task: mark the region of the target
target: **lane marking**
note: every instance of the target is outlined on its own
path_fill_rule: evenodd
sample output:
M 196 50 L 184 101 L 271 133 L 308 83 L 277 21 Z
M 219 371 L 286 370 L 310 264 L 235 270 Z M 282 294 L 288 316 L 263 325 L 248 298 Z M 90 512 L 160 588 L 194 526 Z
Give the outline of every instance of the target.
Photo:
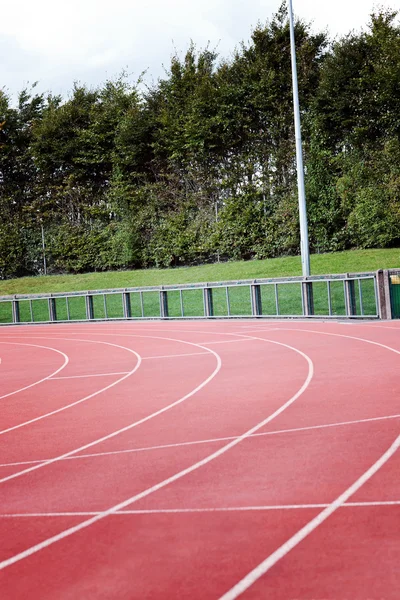
M 234 600 L 241 595 L 266 573 L 282 558 L 325 521 L 332 514 L 369 479 L 390 459 L 400 446 L 400 436 L 398 436 L 391 446 L 357 481 L 344 492 L 332 503 L 288 540 L 234 586 L 223 595 L 219 600 Z M 363 338 L 341 334 L 304 329 L 290 328 L 278 328 L 281 330 L 307 332 L 333 336 L 356 340 L 378 346 L 400 355 L 400 351 L 386 345 L 370 340 Z
M 263 561 L 227 592 L 221 596 L 219 600 L 234 600 L 240 596 L 273 567 L 277 562 L 283 558 L 294 548 L 299 544 L 324 522 L 372 477 L 393 455 L 400 448 L 400 436 L 398 436 L 394 442 L 382 456 L 366 471 L 348 488 L 320 513 L 303 527 Z
M 0 340 L 0 343 L 10 345 L 24 346 L 45 349 L 53 351 L 63 356 L 64 360 L 63 364 L 56 370 L 49 375 L 43 378 L 28 385 L 8 393 L 0 396 L 0 400 L 19 393 L 26 390 L 31 388 L 47 380 L 51 377 L 62 371 L 67 365 L 69 361 L 69 357 L 63 352 L 57 349 L 50 347 L 42 345 L 33 344 L 18 342 L 8 342 Z
M 210 353 L 208 350 L 207 351 L 201 352 L 188 353 L 176 354 L 167 355 L 153 356 L 149 356 L 144 358 L 145 360 L 160 359 L 164 359 L 180 357 L 187 357 L 203 355 L 209 355 Z
M 98 373 L 92 374 L 74 375 L 68 376 L 54 377 L 50 377 L 51 381 L 52 380 L 76 379 L 80 378 L 101 377 L 123 375 L 129 373 L 126 371 L 124 372 Z M 166 355 L 142 357 L 141 356 L 142 360 L 164 359 L 180 357 L 187 357 L 203 355 L 208 355 L 210 354 L 209 350 L 204 352 L 187 353 Z M 94 340 L 93 343 L 99 343 Z
M 222 437 L 199 440 L 176 443 L 119 450 L 95 453 L 85 454 L 68 457 L 61 460 L 73 460 L 131 453 L 189 446 L 214 443 L 236 439 L 237 436 Z M 357 420 L 295 428 L 276 430 L 265 432 L 255 433 L 247 437 L 249 439 L 259 437 L 312 430 L 330 428 L 349 425 L 366 423 L 378 421 L 396 419 L 400 418 L 400 413 L 394 415 L 390 415 Z M 0 468 L 4 467 L 25 465 L 45 462 L 50 459 L 15 462 L 0 464 Z
M 130 372 L 128 371 L 123 371 L 125 372 L 120 372 L 100 373 L 92 374 L 74 375 L 68 376 L 52 377 L 49 379 L 54 380 L 63 380 L 76 379 L 83 378 L 100 377 L 113 376 L 124 375 Z M 143 361 L 143 356 L 142 359 Z
M 171 514 L 206 513 L 231 512 L 268 511 L 291 510 L 300 510 L 330 507 L 328 503 L 314 503 L 312 504 L 295 504 L 273 505 L 249 506 L 227 507 L 193 508 L 159 509 L 122 510 L 111 513 L 110 516 L 126 515 Z M 21 513 L 0 514 L 0 519 L 15 518 L 58 517 L 81 516 L 96 516 L 103 513 L 96 511 L 71 511 L 67 512 Z M 347 502 L 342 504 L 339 508 L 385 507 L 388 506 L 400 506 L 400 500 L 394 501 Z
M 209 340 L 197 342 L 195 344 L 204 345 L 224 344 L 231 343 L 237 343 L 256 340 L 257 338 L 250 336 L 246 336 L 241 333 L 224 333 L 199 330 L 184 330 L 175 328 L 170 331 L 176 333 L 194 334 L 211 335 L 220 336 L 224 335 L 241 337 L 241 339 L 229 340 Z M 136 334 L 127 334 L 119 331 L 109 332 L 92 331 L 86 330 L 82 332 L 78 331 L 70 331 L 69 334 L 76 335 L 82 335 L 82 333 L 93 335 L 102 336 L 138 337 L 146 337 L 150 338 L 155 336 Z M 38 335 L 29 333 L 29 337 L 33 339 L 37 338 L 63 340 L 68 338 L 53 336 L 50 337 L 42 332 Z M 146 357 L 147 359 L 158 358 L 169 358 L 175 356 L 186 356 L 199 354 L 203 353 L 194 353 L 188 354 L 183 354 L 155 356 Z M 171 338 L 172 341 L 183 343 L 184 341 L 177 338 Z M 272 331 L 277 328 L 264 329 L 260 331 Z M 26 338 L 28 334 L 20 334 L 20 337 Z M 66 334 L 63 332 L 55 332 L 62 336 Z M 165 332 L 161 327 L 158 331 Z M 159 338 L 163 340 L 168 338 Z M 195 342 L 186 342 L 190 344 Z M 72 342 L 75 338 L 71 338 Z
M 229 340 L 213 341 L 208 341 L 200 342 L 201 344 L 206 345 L 224 344 L 231 343 L 235 343 L 253 341 L 258 338 L 248 337 L 248 339 Z M 233 334 L 225 334 L 215 333 L 215 335 L 235 335 Z
M 136 371 L 140 366 L 141 362 L 141 358 L 139 354 L 133 350 L 113 343 L 95 340 L 97 341 L 90 340 L 90 343 L 101 344 L 118 348 L 125 350 L 136 356 L 137 360 L 136 366 L 124 376 L 99 390 L 76 401 L 44 414 L 14 426 L 1 430 L 0 435 L 2 435 L 21 428 L 44 419 L 78 405 L 112 388 L 136 372 Z M 86 342 L 89 340 L 83 340 L 79 339 L 75 341 Z M 1 483 L 4 480 L 0 480 Z
M 374 328 L 374 329 L 378 328 L 383 329 L 394 330 L 398 331 L 400 330 L 400 326 L 385 326 L 381 324 L 369 323 L 364 323 L 365 326 L 368 326 Z
M 35 465 L 7 476 L 0 479 L 0 484 L 16 478 L 64 459 L 112 438 L 141 424 L 148 421 L 182 403 L 194 395 L 209 383 L 217 374 L 220 371 L 222 363 L 218 354 L 212 350 L 206 348 L 194 343 L 183 341 L 182 343 L 194 346 L 198 346 L 215 356 L 217 364 L 213 372 L 195 388 L 190 392 L 176 401 L 149 415 L 122 428 L 73 450 L 48 460 L 35 464 Z M 178 340 L 157 336 L 129 336 L 132 337 L 142 337 L 174 341 Z M 126 375 L 125 377 L 105 388 L 102 391 L 115 385 L 130 375 Z M 134 370 L 138 369 L 140 362 L 136 366 Z M 101 343 L 110 344 L 107 342 L 99 342 Z M 134 350 L 130 350 L 135 354 Z
M 313 377 L 314 369 L 311 359 L 304 353 L 298 349 L 283 343 L 272 340 L 265 340 L 263 341 L 282 346 L 294 351 L 305 359 L 308 365 L 308 373 L 306 379 L 300 389 L 285 403 L 280 408 L 253 427 L 212 454 L 184 469 L 172 476 L 119 503 L 83 522 L 43 541 L 1 562 L 0 563 L 0 570 L 18 562 L 90 526 L 116 512 L 125 508 L 131 504 L 163 488 L 189 474 L 224 454 L 237 445 L 250 435 L 270 422 L 295 402 L 304 392 L 308 387 Z M 40 468 L 40 464 L 26 471 Z M 14 478 L 13 474 L 8 478 Z
M 337 333 L 300 328 L 287 328 L 281 327 L 274 330 L 278 332 L 280 331 L 301 332 L 312 333 L 314 334 L 331 336 L 345 338 L 363 342 L 383 348 L 400 355 L 400 351 L 392 347 L 382 343 L 372 340 L 360 337 Z M 266 329 L 265 332 L 269 333 L 270 330 Z M 240 335 L 239 333 L 234 335 Z M 258 339 L 263 339 L 262 337 Z

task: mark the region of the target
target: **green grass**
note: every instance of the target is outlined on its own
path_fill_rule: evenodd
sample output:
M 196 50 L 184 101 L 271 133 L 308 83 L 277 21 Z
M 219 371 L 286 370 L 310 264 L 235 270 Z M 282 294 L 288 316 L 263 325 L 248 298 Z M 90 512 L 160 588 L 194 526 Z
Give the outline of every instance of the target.
M 3 281 L 0 282 L 0 295 L 7 295 L 31 293 L 39 293 L 137 287 L 203 282 L 210 282 L 259 278 L 286 277 L 301 275 L 301 264 L 299 256 L 275 259 L 230 262 L 191 267 L 186 267 L 171 269 L 155 269 L 82 274 L 76 275 L 57 275 L 37 277 L 29 277 Z M 362 250 L 316 255 L 311 255 L 311 272 L 315 275 L 322 274 L 371 271 L 379 269 L 400 268 L 400 249 L 385 249 L 383 250 Z
M 233 281 L 237 280 L 295 276 L 301 274 L 300 257 L 288 258 L 257 261 L 223 263 L 187 268 L 99 273 L 77 275 L 24 278 L 0 282 L 0 295 L 91 290 L 202 282 Z M 314 275 L 353 272 L 375 271 L 379 268 L 398 268 L 400 264 L 400 249 L 386 250 L 368 250 L 311 256 L 311 270 Z M 302 315 L 301 287 L 298 282 L 276 285 L 279 306 L 277 311 L 274 285 L 261 285 L 262 310 L 264 315 Z M 239 315 L 244 316 L 251 315 L 250 286 L 239 286 L 228 290 L 223 287 L 213 289 L 213 308 L 215 316 Z M 177 291 L 168 292 L 169 316 L 176 317 L 183 315 L 187 317 L 203 316 L 203 293 L 201 289 L 184 289 L 181 294 Z M 94 319 L 123 318 L 123 297 L 121 293 L 111 293 L 93 296 Z M 130 293 L 132 317 L 156 317 L 160 315 L 159 291 L 146 291 L 141 294 L 134 292 Z M 63 298 L 56 298 L 57 320 L 77 320 L 86 318 L 85 298 L 81 296 L 72 296 L 67 301 Z M 19 301 L 20 317 L 21 322 L 49 320 L 47 299 Z M 328 290 L 325 282 L 315 282 L 313 286 L 315 315 L 328 315 Z M 345 315 L 343 282 L 337 281 L 330 285 L 332 313 L 338 316 Z M 364 314 L 374 315 L 376 311 L 373 281 L 361 281 L 361 290 Z M 11 302 L 0 302 L 0 323 L 12 323 Z M 361 315 L 360 292 L 357 283 L 355 291 L 357 314 Z

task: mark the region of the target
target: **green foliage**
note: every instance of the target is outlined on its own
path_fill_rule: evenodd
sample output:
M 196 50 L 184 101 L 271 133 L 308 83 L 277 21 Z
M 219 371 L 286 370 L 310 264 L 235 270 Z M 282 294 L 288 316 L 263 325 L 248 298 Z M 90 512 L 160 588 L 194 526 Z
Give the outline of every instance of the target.
M 49 272 L 77 273 L 124 268 L 183 266 L 222 260 L 262 258 L 299 254 L 299 236 L 289 32 L 285 1 L 271 20 L 254 28 L 249 41 L 240 45 L 229 59 L 220 58 L 210 47 L 198 50 L 192 43 L 185 54 L 173 56 L 163 78 L 148 87 L 130 83 L 124 74 L 96 89 L 76 84 L 67 100 L 23 90 L 14 108 L 6 94 L 0 91 L 0 279 L 43 271 L 41 228 L 44 232 Z M 351 248 L 388 247 L 399 244 L 400 160 L 400 30 L 395 12 L 383 9 L 372 15 L 366 31 L 354 32 L 330 44 L 327 32 L 314 32 L 309 24 L 297 20 L 295 30 L 305 161 L 311 251 L 322 252 Z
M 259 248 L 258 256 L 261 257 L 262 253 L 263 242 L 266 236 L 267 221 L 264 217 L 263 208 L 263 200 L 255 195 L 247 194 L 227 199 L 219 214 L 219 220 L 216 227 L 215 239 L 215 243 L 222 256 L 227 256 L 235 260 L 244 259 L 248 259 L 253 256 L 255 247 Z
M 100 271 L 128 266 L 131 262 L 131 250 L 129 233 L 117 223 L 111 223 L 107 226 L 95 226 L 90 229 L 82 225 L 61 224 L 49 230 L 46 237 L 47 253 L 52 272 L 82 273 L 89 270 Z
M 349 209 L 349 217 L 348 221 L 352 239 L 357 246 L 362 248 L 373 247 L 391 247 L 399 245 L 400 241 L 400 143 L 398 139 L 390 139 L 381 149 L 371 152 L 363 161 L 359 161 L 349 167 L 349 171 L 339 182 L 343 200 Z
M 0 279 L 5 279 L 12 276 L 25 274 L 23 269 L 25 250 L 26 248 L 25 241 L 20 235 L 18 224 L 15 223 L 11 225 L 4 223 L 0 223 Z

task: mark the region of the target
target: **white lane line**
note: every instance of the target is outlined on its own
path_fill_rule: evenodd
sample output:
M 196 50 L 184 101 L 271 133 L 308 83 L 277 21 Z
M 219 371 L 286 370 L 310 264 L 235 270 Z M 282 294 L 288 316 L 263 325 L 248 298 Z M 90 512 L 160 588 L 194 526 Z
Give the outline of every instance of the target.
M 76 401 L 44 414 L 37 417 L 0 431 L 0 435 L 3 435 L 49 417 L 53 415 L 64 411 L 70 408 L 78 405 L 110 389 L 130 376 L 138 369 L 141 363 L 141 358 L 139 354 L 133 350 L 113 343 L 101 341 L 95 341 L 96 344 L 101 344 L 125 350 L 136 356 L 137 360 L 135 367 L 122 377 L 119 379 L 89 395 Z M 75 341 L 86 342 L 89 340 L 83 340 L 79 339 Z M 93 344 L 93 341 L 89 342 Z
M 63 380 L 76 379 L 83 378 L 100 377 L 113 376 L 124 375 L 130 372 L 128 371 L 123 371 L 125 372 L 120 372 L 100 373 L 90 374 L 76 375 L 66 376 L 56 377 L 52 377 L 49 379 L 54 380 Z M 142 359 L 143 361 L 143 356 Z
M 63 364 L 56 370 L 49 375 L 43 378 L 28 385 L 8 393 L 0 396 L 0 400 L 5 398 L 16 394 L 31 388 L 47 380 L 61 371 L 65 368 L 69 361 L 69 357 L 63 352 L 57 349 L 50 347 L 42 345 L 33 344 L 17 342 L 10 342 L 0 341 L 0 343 L 10 345 L 24 346 L 49 350 L 53 351 L 63 356 L 64 360 Z
M 155 509 L 122 510 L 111 513 L 110 516 L 127 515 L 169 514 L 208 513 L 231 512 L 246 512 L 257 511 L 261 512 L 287 510 L 300 510 L 330 507 L 328 503 L 316 503 L 314 504 L 295 504 L 250 506 L 228 507 L 194 508 Z M 96 516 L 102 513 L 94 511 L 72 511 L 68 512 L 18 513 L 0 514 L 0 519 L 15 518 L 30 518 L 63 517 Z M 400 506 L 400 500 L 395 501 L 345 502 L 339 508 L 349 508 Z
M 300 389 L 285 403 L 277 410 L 262 421 L 215 452 L 185 469 L 149 488 L 115 505 L 95 516 L 86 520 L 81 523 L 43 541 L 1 562 L 0 563 L 0 570 L 5 568 L 30 556 L 35 553 L 40 551 L 90 526 L 114 513 L 123 509 L 135 502 L 163 488 L 189 474 L 224 454 L 237 445 L 250 435 L 270 422 L 295 402 L 305 391 L 308 387 L 312 379 L 314 370 L 312 361 L 305 353 L 292 346 L 271 340 L 264 340 L 264 341 L 291 349 L 305 359 L 308 365 L 308 372 L 307 377 Z M 39 465 L 31 469 L 39 468 L 42 465 Z
M 400 331 L 400 326 L 385 326 L 380 324 L 370 323 L 363 323 L 364 326 L 372 327 L 372 328 L 376 329 L 376 328 L 393 330 Z
M 396 500 L 398 501 L 377 501 L 355 502 L 347 502 L 342 505 L 342 506 L 349 507 L 363 507 L 384 506 L 393 506 L 400 505 L 400 500 Z
M 234 440 L 238 436 L 221 437 L 160 445 L 155 446 L 134 448 L 96 453 L 85 454 L 81 454 L 77 456 L 71 456 L 61 460 L 73 460 L 131 453 L 149 451 L 205 444 L 209 444 L 226 441 Z M 394 415 L 390 415 L 350 421 L 295 428 L 275 430 L 266 432 L 256 433 L 248 436 L 248 439 L 259 437 L 289 433 L 329 428 L 387 420 L 400 419 L 400 413 Z M 4 467 L 26 465 L 45 462 L 50 459 L 35 460 L 0 464 L 0 468 Z
M 206 345 L 224 344 L 231 343 L 235 343 L 253 341 L 257 339 L 258 338 L 249 337 L 246 339 L 230 340 L 212 341 L 208 341 L 200 342 L 201 344 Z M 221 334 L 224 335 L 235 335 L 233 334 Z M 217 333 L 216 333 L 215 335 L 222 335 Z
M 243 334 L 214 332 L 208 331 L 206 335 L 218 335 L 241 336 L 241 339 L 229 340 L 219 340 L 217 341 L 213 340 L 196 342 L 201 346 L 205 346 L 219 344 L 239 343 L 244 342 L 253 341 L 258 339 L 248 335 L 245 340 Z M 116 335 L 122 337 L 135 337 L 135 334 L 127 334 L 120 332 L 111 333 L 107 332 L 101 332 L 95 331 L 91 332 L 85 330 L 85 334 L 104 336 Z M 199 353 L 181 354 L 172 355 L 152 356 L 146 357 L 146 359 L 170 358 L 184 356 L 190 356 L 204 353 L 200 352 Z M 188 330 L 174 329 L 170 331 L 181 333 L 199 334 L 205 332 L 198 330 Z M 261 329 L 256 331 L 271 331 L 276 329 L 274 327 L 270 329 Z M 74 335 L 83 334 L 78 331 L 71 331 L 70 333 Z M 29 335 L 33 338 L 39 338 L 39 335 Z M 150 336 L 138 335 L 138 337 L 152 337 Z M 45 336 L 44 336 L 44 339 L 52 339 Z M 59 340 L 64 338 L 54 337 Z M 182 340 L 175 339 L 175 341 L 180 341 Z M 60 335 L 65 335 L 60 332 L 59 331 Z M 161 327 L 160 331 L 164 331 Z
M 38 463 L 33 466 L 0 479 L 0 484 L 56 462 L 78 453 L 86 449 L 108 440 L 143 423 L 148 421 L 182 403 L 194 395 L 209 383 L 217 374 L 220 370 L 221 366 L 221 359 L 217 353 L 210 349 L 207 351 L 215 356 L 217 364 L 213 372 L 195 388 L 190 392 L 176 401 L 149 415 L 122 428 L 73 450 L 43 462 Z M 178 341 L 174 339 L 156 336 L 133 336 L 136 337 L 151 337 L 155 339 L 159 339 L 173 341 Z M 194 346 L 198 346 L 205 350 L 206 348 L 190 342 L 182 341 L 182 343 Z M 102 391 L 118 383 L 130 375 L 128 375 L 103 389 Z M 140 362 L 136 366 L 134 370 L 138 369 Z M 109 342 L 99 342 L 107 344 Z M 135 354 L 134 350 L 130 350 Z
M 144 360 L 160 359 L 164 359 L 180 357 L 187 357 L 203 355 L 210 355 L 210 353 L 207 349 L 207 351 L 201 352 L 188 353 L 174 354 L 166 355 L 152 356 L 144 357 Z
M 197 508 L 177 509 L 153 509 L 131 510 L 121 510 L 114 514 L 162 514 L 167 513 L 177 514 L 181 513 L 224 512 L 268 511 L 279 510 L 292 510 L 320 508 L 325 508 L 330 505 L 326 503 L 319 503 L 314 504 L 306 504 L 278 505 L 226 507 Z M 364 507 L 387 506 L 400 506 L 400 500 L 398 501 L 380 501 L 344 503 L 341 507 Z
M 114 376 L 123 375 L 129 373 L 126 371 L 124 372 L 120 372 L 100 373 L 90 374 L 76 375 L 56 377 L 50 377 L 51 380 L 58 380 L 71 379 L 86 378 L 97 377 Z M 164 359 L 180 357 L 189 357 L 203 355 L 210 355 L 210 351 L 203 351 L 205 352 L 186 353 L 155 356 L 141 357 L 143 362 L 143 360 Z
M 276 331 L 294 331 L 311 333 L 330 336 L 339 337 L 350 339 L 363 342 L 383 348 L 399 355 L 400 355 L 400 351 L 390 346 L 368 339 L 356 336 L 335 333 L 329 332 L 324 332 L 316 330 L 304 329 L 290 329 L 280 328 Z
M 371 478 L 394 454 L 400 448 L 400 435 L 397 438 L 384 454 L 348 488 L 339 496 L 333 502 L 270 555 L 240 581 L 222 596 L 218 600 L 234 600 L 240 596 L 265 574 L 280 560 L 307 537 L 325 521 Z

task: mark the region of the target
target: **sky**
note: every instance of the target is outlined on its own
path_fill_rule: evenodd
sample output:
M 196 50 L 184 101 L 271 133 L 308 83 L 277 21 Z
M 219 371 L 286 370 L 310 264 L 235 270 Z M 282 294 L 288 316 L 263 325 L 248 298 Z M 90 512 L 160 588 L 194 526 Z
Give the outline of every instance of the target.
M 145 70 L 145 81 L 151 83 L 163 75 L 163 66 L 168 67 L 172 55 L 177 51 L 183 55 L 191 40 L 202 49 L 208 44 L 226 58 L 242 40 L 247 41 L 257 22 L 265 23 L 279 8 L 281 0 L 112 0 L 15 0 L 3 3 L 0 24 L 0 87 L 13 97 L 18 91 L 38 80 L 38 90 L 67 97 L 75 80 L 94 87 L 126 70 L 131 81 L 136 81 Z M 296 15 L 313 24 L 313 29 L 317 31 L 327 29 L 333 38 L 365 27 L 374 7 L 400 8 L 399 0 L 293 0 L 293 8 Z

